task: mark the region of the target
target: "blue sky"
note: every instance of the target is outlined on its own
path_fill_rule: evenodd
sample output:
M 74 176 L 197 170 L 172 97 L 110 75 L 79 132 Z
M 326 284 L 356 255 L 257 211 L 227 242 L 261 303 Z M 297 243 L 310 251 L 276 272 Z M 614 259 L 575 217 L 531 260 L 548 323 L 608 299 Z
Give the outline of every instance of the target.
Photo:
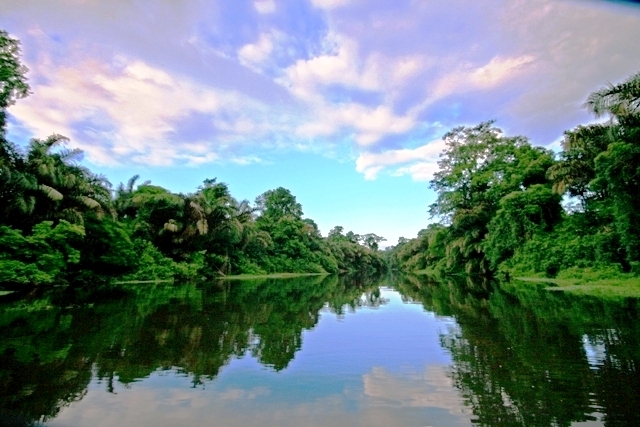
M 33 94 L 10 108 L 10 138 L 19 143 L 57 133 L 70 137 L 69 146 L 85 150 L 84 164 L 117 184 L 135 174 L 174 191 L 193 192 L 205 177 L 227 182 L 235 198 L 252 200 L 266 190 L 281 186 L 289 188 L 325 234 L 336 224 L 360 234 L 375 232 L 394 244 L 400 236 L 412 237 L 430 222 L 426 209 L 435 197 L 428 185 L 443 146 L 440 138 L 449 128 L 494 119 L 506 133 L 527 135 L 534 144 L 557 147 L 563 131 L 593 120 L 580 106 L 588 94 L 608 82 L 617 82 L 640 70 L 640 8 L 623 2 L 576 0 L 428 0 L 228 0 L 224 1 L 116 0 L 107 2 L 94 0 L 3 0 L 0 6 L 0 27 L 21 40 Z

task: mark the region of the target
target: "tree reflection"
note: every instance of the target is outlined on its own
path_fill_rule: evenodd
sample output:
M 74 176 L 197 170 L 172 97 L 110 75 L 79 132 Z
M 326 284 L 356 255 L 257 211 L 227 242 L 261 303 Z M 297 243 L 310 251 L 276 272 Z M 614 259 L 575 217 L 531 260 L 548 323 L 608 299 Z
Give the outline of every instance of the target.
M 23 417 L 28 421 L 45 421 L 55 416 L 64 406 L 83 397 L 92 379 L 111 392 L 119 383 L 128 385 L 162 368 L 188 375 L 196 387 L 216 377 L 224 365 L 234 358 L 249 354 L 275 371 L 285 370 L 303 345 L 304 331 L 315 328 L 323 312 L 329 311 L 339 316 L 362 307 L 376 307 L 385 303 L 378 287 L 392 283 L 407 301 L 421 302 L 428 311 L 455 318 L 457 322 L 442 333 L 440 341 L 454 359 L 449 375 L 474 415 L 474 423 L 479 426 L 567 426 L 599 417 L 606 426 L 640 425 L 637 403 L 640 399 L 640 326 L 637 301 L 606 302 L 527 287 L 464 279 L 435 282 L 411 276 L 389 282 L 355 282 L 330 276 L 293 279 L 218 283 L 206 286 L 158 284 L 110 288 L 101 292 L 56 294 L 0 305 L 0 416 L 9 413 Z
M 533 287 L 497 286 L 485 283 L 469 283 L 465 280 L 451 280 L 439 283 L 416 277 L 408 277 L 401 281 L 399 288 L 407 297 L 423 303 L 426 308 L 442 315 L 455 317 L 457 324 L 441 336 L 441 344 L 451 353 L 454 363 L 450 372 L 451 378 L 475 416 L 474 423 L 479 426 L 569 426 L 575 422 L 595 420 L 594 413 L 604 414 L 601 421 L 607 426 L 640 425 L 640 416 L 636 409 L 640 396 L 640 378 L 638 370 L 640 329 L 638 325 L 637 301 L 605 302 L 592 299 L 574 297 Z M 584 341 L 598 343 L 590 349 Z
M 113 392 L 115 382 L 129 384 L 159 369 L 171 369 L 190 376 L 195 386 L 215 377 L 231 359 L 249 353 L 274 370 L 285 370 L 302 345 L 303 331 L 313 328 L 318 323 L 320 310 L 325 309 L 339 314 L 362 305 L 376 306 L 385 302 L 380 297 L 377 283 L 357 284 L 347 278 L 319 277 L 212 284 L 208 286 L 158 284 L 129 286 L 87 294 L 54 294 L 41 298 L 4 304 L 0 310 L 0 413 L 12 414 L 30 421 L 45 421 L 55 416 L 62 407 L 83 397 L 92 378 L 101 381 L 109 392 Z

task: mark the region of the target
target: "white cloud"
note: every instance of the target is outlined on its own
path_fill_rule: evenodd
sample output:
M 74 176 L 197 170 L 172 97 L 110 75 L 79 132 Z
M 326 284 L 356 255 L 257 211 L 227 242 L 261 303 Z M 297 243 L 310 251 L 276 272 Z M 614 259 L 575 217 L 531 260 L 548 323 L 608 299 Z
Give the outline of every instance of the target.
M 356 136 L 356 141 L 361 145 L 369 145 L 377 141 L 383 136 L 387 134 L 398 134 L 403 133 L 411 129 L 415 124 L 415 119 L 407 116 L 403 117 L 395 115 L 389 107 L 383 106 L 368 110 L 364 110 L 356 106 L 352 106 L 344 111 L 347 122 L 353 124 L 355 128 L 359 130 L 360 134 Z
M 366 179 L 370 180 L 375 179 L 379 172 L 388 167 L 400 165 L 406 165 L 399 168 L 392 175 L 399 176 L 407 174 L 411 175 L 414 180 L 419 181 L 430 180 L 434 172 L 438 170 L 438 164 L 439 156 L 446 146 L 444 140 L 436 140 L 414 149 L 406 149 L 390 150 L 380 153 L 363 152 L 356 160 L 356 170 L 364 175 Z
M 277 81 L 290 89 L 297 96 L 304 99 L 310 99 L 317 95 L 318 87 L 336 84 L 367 90 L 380 90 L 379 71 L 379 59 L 371 56 L 361 67 L 359 64 L 358 47 L 356 42 L 335 34 L 330 34 L 327 38 L 327 44 L 331 45 L 336 44 L 334 52 L 329 52 L 307 59 L 299 60 L 285 70 L 285 76 Z
M 216 153 L 210 152 L 208 153 L 200 153 L 197 155 L 188 155 L 183 158 L 186 160 L 188 166 L 198 166 L 203 164 L 210 163 L 219 159 L 221 157 Z
M 397 116 L 388 106 L 370 107 L 355 103 L 350 103 L 342 105 L 334 105 L 324 102 L 314 105 L 315 117 L 297 127 L 296 134 L 305 138 L 328 137 L 343 132 L 354 132 L 354 142 L 361 146 L 371 146 L 385 136 L 404 133 L 414 127 L 417 121 L 411 116 Z
M 274 0 L 258 0 L 254 2 L 254 6 L 257 11 L 262 14 L 269 14 L 275 12 L 276 8 L 276 4 Z
M 340 102 L 333 102 L 327 99 L 326 88 L 332 85 L 342 86 L 347 91 L 351 89 L 382 93 L 384 98 L 391 98 L 397 87 L 419 71 L 422 61 L 419 55 L 390 58 L 374 53 L 360 61 L 357 42 L 334 33 L 327 37 L 326 44 L 330 46 L 334 45 L 334 50 L 305 60 L 299 60 L 285 70 L 285 75 L 277 81 L 289 89 L 292 94 L 311 106 L 314 118 L 298 127 L 297 134 L 304 137 L 331 136 L 343 131 L 354 131 L 354 142 L 361 146 L 367 146 L 377 143 L 385 136 L 403 133 L 413 128 L 417 124 L 415 114 L 398 115 L 393 110 L 391 99 L 375 104 L 350 101 Z
M 520 71 L 526 66 L 534 62 L 534 57 L 530 55 L 524 55 L 512 58 L 503 58 L 499 56 L 495 57 L 487 64 L 471 71 L 467 76 L 472 87 L 476 87 L 480 89 L 489 89 L 497 86 L 504 82 L 505 80 L 515 78 Z
M 347 89 L 355 89 L 373 92 L 378 92 L 388 97 L 395 91 L 406 86 L 409 80 L 425 70 L 431 68 L 434 64 L 433 60 L 429 61 L 421 54 L 400 55 L 396 57 L 384 55 L 375 51 L 363 56 L 356 41 L 341 34 L 331 32 L 324 41 L 327 51 L 308 59 L 300 59 L 284 70 L 284 75 L 276 80 L 301 99 L 310 100 L 322 97 L 323 88 L 333 85 L 340 85 Z
M 610 82 L 617 82 L 638 71 L 637 53 L 640 49 L 640 13 L 637 7 L 609 2 L 554 2 L 539 0 L 528 2 L 520 0 L 510 4 L 511 11 L 501 24 L 511 26 L 511 35 L 523 48 L 536 55 L 540 72 L 523 82 L 522 95 L 510 104 L 509 113 L 519 122 L 526 131 L 552 129 L 559 129 L 545 138 L 545 142 L 550 142 L 561 135 L 561 131 L 591 119 L 581 107 L 589 93 Z M 525 27 L 534 31 L 524 31 Z
M 397 1 L 393 6 L 344 0 L 312 0 L 314 6 L 325 10 L 316 26 L 331 29 L 326 37 L 265 16 L 269 24 L 250 44 L 233 44 L 256 15 L 273 13 L 286 6 L 274 0 L 253 0 L 246 16 L 235 10 L 231 16 L 224 8 L 203 7 L 205 2 L 155 4 L 152 19 L 140 20 L 136 26 L 127 25 L 127 18 L 139 19 L 147 0 L 120 2 L 116 8 L 97 1 L 57 5 L 29 0 L 6 0 L 0 7 L 0 16 L 22 40 L 34 94 L 11 108 L 11 114 L 40 137 L 57 131 L 72 138 L 72 143 L 81 145 L 91 160 L 107 164 L 146 160 L 159 164 L 180 161 L 192 164 L 220 159 L 243 158 L 238 152 L 223 156 L 221 150 L 240 143 L 323 152 L 321 147 L 345 141 L 370 150 L 374 144 L 379 151 L 389 135 L 395 141 L 425 123 L 440 121 L 447 127 L 494 118 L 515 133 L 552 135 L 540 142 L 552 142 L 567 128 L 585 119 L 579 107 L 588 93 L 609 81 L 617 82 L 636 71 L 640 36 L 637 10 L 604 3 L 539 0 L 517 0 L 498 7 L 487 1 L 466 7 L 462 0 L 421 5 L 411 1 Z M 427 180 L 434 170 L 434 159 L 398 163 L 393 173 Z M 184 120 L 195 114 L 208 121 L 209 130 L 181 142 Z M 391 165 L 373 165 L 365 168 L 370 179 Z M 318 19 L 317 9 L 299 19 Z M 126 51 L 125 59 L 112 59 Z M 38 46 L 38 37 L 49 41 Z M 258 77 L 245 68 L 262 73 Z
M 522 55 L 520 56 L 504 58 L 500 56 L 495 56 L 486 64 L 479 66 L 473 66 L 467 65 L 454 71 L 446 71 L 433 83 L 433 87 L 428 99 L 431 101 L 439 100 L 453 94 L 470 92 L 476 90 L 487 90 L 496 88 L 508 81 L 516 78 L 521 73 L 526 71 L 526 66 L 534 63 L 534 57 L 530 55 Z
M 110 64 L 91 59 L 76 63 L 72 67 L 58 66 L 45 56 L 40 62 L 29 65 L 37 83 L 32 83 L 33 95 L 11 107 L 10 113 L 24 126 L 32 131 L 35 137 L 44 137 L 52 133 L 59 133 L 71 138 L 71 143 L 85 151 L 89 160 L 95 164 L 113 165 L 131 162 L 156 166 L 164 166 L 180 163 L 195 165 L 218 160 L 222 142 L 237 141 L 250 136 L 263 135 L 273 129 L 288 125 L 265 119 L 269 108 L 237 92 L 218 90 L 195 82 L 183 76 L 176 76 L 140 61 L 118 57 Z M 194 114 L 200 115 L 202 120 L 220 134 L 213 138 L 211 134 L 201 134 L 199 142 L 182 141 L 181 129 L 184 119 Z M 46 68 L 46 80 L 38 75 Z M 218 119 L 221 114 L 225 120 Z
M 311 0 L 312 4 L 316 7 L 324 9 L 332 9 L 346 5 L 353 1 L 354 0 Z
M 274 47 L 271 34 L 262 33 L 259 37 L 256 43 L 245 45 L 238 50 L 238 55 L 240 63 L 250 68 L 254 68 L 268 59 Z
M 244 156 L 242 157 L 234 157 L 230 159 L 231 162 L 240 165 L 261 164 L 268 164 L 268 162 L 257 156 Z
M 414 55 L 406 57 L 400 58 L 395 65 L 393 71 L 393 80 L 397 82 L 402 82 L 418 73 L 422 69 L 427 68 L 425 63 L 419 55 Z
M 439 171 L 439 167 L 436 161 L 427 161 L 425 162 L 420 162 L 407 166 L 402 167 L 396 170 L 393 174 L 393 176 L 397 176 L 410 175 L 414 181 L 428 181 L 432 179 L 435 172 Z

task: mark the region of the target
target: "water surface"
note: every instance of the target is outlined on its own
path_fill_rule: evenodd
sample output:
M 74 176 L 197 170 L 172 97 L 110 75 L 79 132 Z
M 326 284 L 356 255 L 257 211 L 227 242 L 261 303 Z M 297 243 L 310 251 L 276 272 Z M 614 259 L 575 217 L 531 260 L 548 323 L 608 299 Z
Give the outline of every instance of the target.
M 35 420 L 48 426 L 340 426 L 640 426 L 637 404 L 640 399 L 640 330 L 637 301 L 604 302 L 531 288 L 514 288 L 464 279 L 437 283 L 414 277 L 364 281 L 309 277 L 204 285 L 137 285 L 93 292 L 54 294 L 0 304 L 0 417 L 23 426 Z

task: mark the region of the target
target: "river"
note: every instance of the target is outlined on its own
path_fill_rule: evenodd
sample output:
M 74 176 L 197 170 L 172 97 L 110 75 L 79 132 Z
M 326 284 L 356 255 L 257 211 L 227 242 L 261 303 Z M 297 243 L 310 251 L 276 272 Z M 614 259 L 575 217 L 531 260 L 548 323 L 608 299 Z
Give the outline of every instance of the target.
M 640 328 L 638 299 L 606 301 L 548 291 L 533 285 L 502 285 L 462 278 L 437 282 L 413 276 L 358 280 L 330 276 L 178 285 L 165 283 L 128 285 L 92 291 L 57 291 L 22 299 L 0 301 L 0 426 L 44 425 L 54 427 L 97 426 L 433 426 L 640 426 Z

